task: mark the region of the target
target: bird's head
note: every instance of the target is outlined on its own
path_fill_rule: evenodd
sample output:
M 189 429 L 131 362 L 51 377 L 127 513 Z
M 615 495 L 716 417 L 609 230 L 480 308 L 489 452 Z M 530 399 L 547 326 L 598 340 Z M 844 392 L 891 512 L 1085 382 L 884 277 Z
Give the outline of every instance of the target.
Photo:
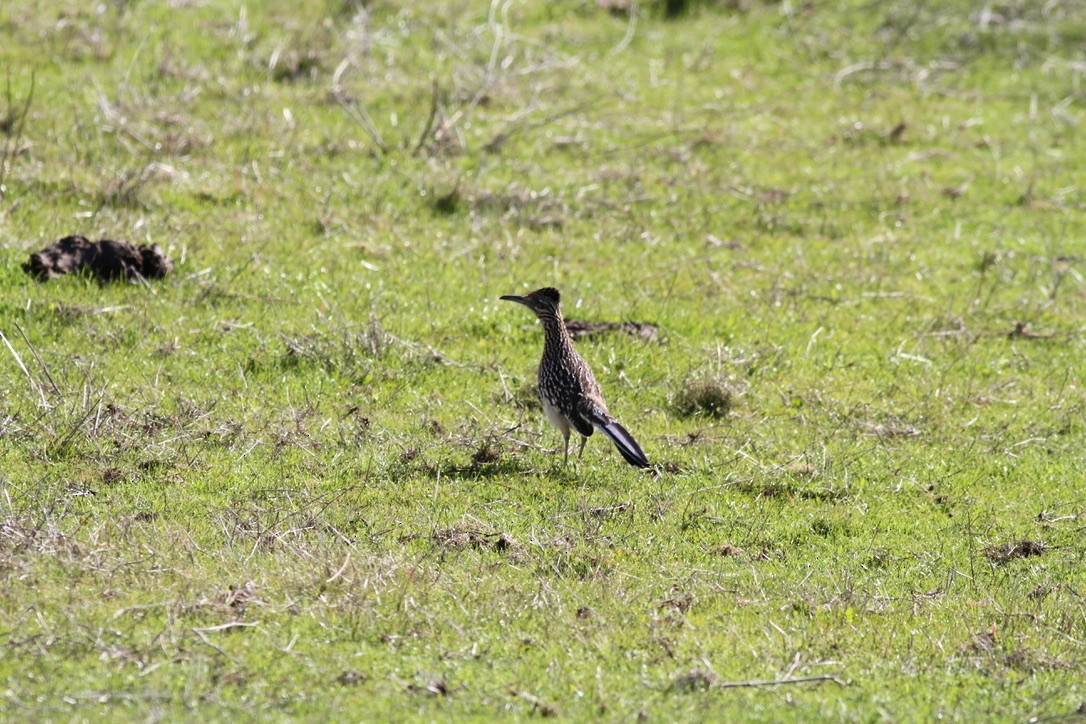
M 545 287 L 523 296 L 513 295 L 504 295 L 499 299 L 515 302 L 526 306 L 538 315 L 546 315 L 555 316 L 559 315 L 560 294 L 555 288 Z

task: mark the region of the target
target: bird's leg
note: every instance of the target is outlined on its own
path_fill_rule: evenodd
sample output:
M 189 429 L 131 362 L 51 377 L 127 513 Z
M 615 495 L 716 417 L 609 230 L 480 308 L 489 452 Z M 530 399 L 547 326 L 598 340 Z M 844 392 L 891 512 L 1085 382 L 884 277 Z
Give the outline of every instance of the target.
M 583 451 L 587 441 L 589 437 L 583 436 L 581 438 L 579 450 L 578 455 L 579 460 L 583 455 Z
M 568 465 L 569 436 L 570 436 L 569 430 L 568 428 L 563 431 L 564 435 L 565 448 L 564 459 L 564 466 Z

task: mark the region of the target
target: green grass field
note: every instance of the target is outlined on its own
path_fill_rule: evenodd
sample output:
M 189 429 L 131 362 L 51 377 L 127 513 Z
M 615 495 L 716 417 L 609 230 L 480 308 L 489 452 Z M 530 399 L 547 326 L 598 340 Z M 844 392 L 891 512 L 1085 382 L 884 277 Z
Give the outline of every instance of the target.
M 0 333 L 0 718 L 9 720 L 470 719 L 875 721 L 1073 718 L 1086 710 L 1086 487 L 1086 195 L 1086 10 L 1080 2 L 848 1 L 817 3 L 705 0 L 674 19 L 653 2 L 408 2 L 184 0 L 74 4 L 49 0 L 0 7 Z M 569 467 L 533 395 L 542 332 L 527 310 L 497 299 L 550 284 L 562 289 L 567 319 L 657 324 L 657 340 L 609 332 L 579 341 L 616 415 L 642 442 L 656 473 L 633 470 L 599 434 Z M 70 233 L 160 244 L 177 266 L 162 282 L 102 285 L 83 275 L 37 283 L 19 268 L 30 253 Z

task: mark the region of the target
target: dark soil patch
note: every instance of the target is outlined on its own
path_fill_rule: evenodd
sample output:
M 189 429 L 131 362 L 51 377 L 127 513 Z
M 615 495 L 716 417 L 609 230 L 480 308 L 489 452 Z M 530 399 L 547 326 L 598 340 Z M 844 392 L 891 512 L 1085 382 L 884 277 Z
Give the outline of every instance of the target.
M 577 320 L 566 320 L 565 324 L 567 331 L 573 339 L 580 339 L 611 332 L 618 331 L 648 342 L 655 342 L 659 340 L 661 330 L 655 325 L 650 323 L 633 321 L 625 322 L 589 322 Z
M 86 270 L 102 282 L 121 280 L 154 279 L 165 277 L 173 270 L 173 264 L 157 245 L 134 245 L 127 242 L 107 239 L 92 242 L 82 235 L 63 237 L 54 244 L 30 255 L 29 260 L 22 265 L 24 271 L 41 281 Z
M 985 556 L 996 565 L 1002 565 L 1016 559 L 1042 555 L 1048 550 L 1048 546 L 1041 542 L 1028 540 L 1022 540 L 1015 542 L 998 545 L 988 546 L 984 551 Z

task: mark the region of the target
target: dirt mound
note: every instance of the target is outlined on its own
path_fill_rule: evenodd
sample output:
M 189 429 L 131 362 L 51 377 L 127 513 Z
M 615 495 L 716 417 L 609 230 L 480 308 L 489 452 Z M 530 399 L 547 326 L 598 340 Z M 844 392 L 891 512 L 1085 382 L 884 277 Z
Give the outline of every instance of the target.
M 92 242 L 82 235 L 63 237 L 54 244 L 33 254 L 23 266 L 24 271 L 42 281 L 52 278 L 85 270 L 103 282 L 126 280 L 162 278 L 173 270 L 173 264 L 157 245 L 134 245 L 127 242 L 107 239 Z

